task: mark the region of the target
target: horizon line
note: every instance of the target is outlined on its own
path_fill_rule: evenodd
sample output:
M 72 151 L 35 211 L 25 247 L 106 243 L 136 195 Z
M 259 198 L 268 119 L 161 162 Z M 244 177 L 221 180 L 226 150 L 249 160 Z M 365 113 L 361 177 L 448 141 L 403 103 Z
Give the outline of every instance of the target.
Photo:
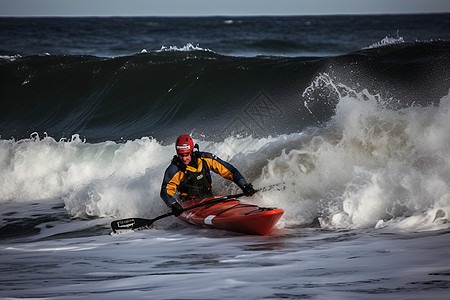
M 239 14 L 235 15 L 229 14 L 216 14 L 194 15 L 163 15 L 165 14 L 157 15 L 131 14 L 107 14 L 103 15 L 95 14 L 85 14 L 63 15 L 65 14 L 57 15 L 0 15 L 0 18 L 5 18 L 9 17 L 13 18 L 17 17 L 18 18 L 48 18 L 53 17 L 58 18 L 75 17 L 97 17 L 99 18 L 106 17 L 151 17 L 158 18 L 156 17 L 169 18 L 188 18 L 219 17 L 295 17 L 318 16 L 371 16 L 394 15 L 420 15 L 443 14 L 450 14 L 450 11 L 440 12 L 433 11 L 435 12 L 383 12 L 365 13 L 361 12 L 347 13 L 318 13 L 296 14 Z

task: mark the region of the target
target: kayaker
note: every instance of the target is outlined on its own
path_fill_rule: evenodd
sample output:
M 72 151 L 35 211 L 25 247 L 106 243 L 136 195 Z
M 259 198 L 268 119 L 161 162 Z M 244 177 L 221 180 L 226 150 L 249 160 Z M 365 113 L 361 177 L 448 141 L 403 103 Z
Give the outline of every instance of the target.
M 207 152 L 200 152 L 190 135 L 184 134 L 178 137 L 175 144 L 177 155 L 174 156 L 171 163 L 166 170 L 164 176 L 160 196 L 164 201 L 172 210 L 175 216 L 178 216 L 184 211 L 177 199 L 181 201 L 196 198 L 201 198 L 213 196 L 212 189 L 212 181 L 210 172 L 211 170 L 220 175 L 224 178 L 232 181 L 238 185 L 247 196 L 252 196 L 255 192 L 252 184 L 248 184 L 246 180 L 236 168 L 229 163 L 222 160 L 215 155 Z

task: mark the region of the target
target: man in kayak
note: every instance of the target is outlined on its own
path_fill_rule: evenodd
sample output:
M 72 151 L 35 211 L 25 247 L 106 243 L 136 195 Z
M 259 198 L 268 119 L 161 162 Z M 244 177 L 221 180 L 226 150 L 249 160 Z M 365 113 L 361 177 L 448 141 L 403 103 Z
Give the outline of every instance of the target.
M 176 147 L 177 155 L 174 156 L 171 163 L 166 170 L 164 176 L 160 196 L 171 209 L 175 216 L 179 216 L 183 211 L 182 207 L 175 197 L 176 193 L 179 193 L 179 199 L 182 201 L 187 199 L 208 197 L 213 196 L 212 191 L 212 181 L 210 171 L 220 174 L 224 178 L 230 180 L 237 184 L 247 196 L 252 196 L 255 192 L 252 185 L 247 183 L 245 179 L 237 169 L 229 163 L 222 160 L 213 154 L 205 152 L 200 152 L 197 145 L 195 145 L 190 135 L 185 134 L 178 137 L 176 141 Z

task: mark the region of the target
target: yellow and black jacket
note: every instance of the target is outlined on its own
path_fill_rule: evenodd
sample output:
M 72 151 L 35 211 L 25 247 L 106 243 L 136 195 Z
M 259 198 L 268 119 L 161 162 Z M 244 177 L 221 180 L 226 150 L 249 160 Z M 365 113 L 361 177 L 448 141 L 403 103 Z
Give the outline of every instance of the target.
M 194 151 L 192 154 L 192 162 L 186 167 L 176 155 L 165 172 L 160 194 L 165 203 L 170 207 L 176 202 L 175 195 L 178 192 L 182 198 L 197 197 L 205 197 L 212 196 L 212 182 L 210 172 L 211 170 L 220 175 L 224 178 L 232 181 L 242 188 L 248 183 L 235 167 L 219 158 L 211 153 Z

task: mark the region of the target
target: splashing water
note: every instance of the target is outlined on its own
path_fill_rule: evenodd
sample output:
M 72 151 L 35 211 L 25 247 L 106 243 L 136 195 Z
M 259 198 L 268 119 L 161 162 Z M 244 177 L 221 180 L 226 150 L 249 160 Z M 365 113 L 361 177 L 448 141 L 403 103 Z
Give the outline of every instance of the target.
M 269 193 L 263 196 L 289 207 L 286 218 L 288 223 L 309 222 L 312 217 L 319 216 L 322 227 L 341 228 L 361 228 L 392 225 L 398 227 L 427 229 L 446 223 L 450 212 L 450 189 L 448 179 L 450 175 L 449 155 L 450 139 L 447 133 L 450 129 L 450 96 L 442 98 L 439 106 L 421 107 L 413 106 L 398 110 L 389 109 L 389 103 L 392 99 L 384 100 L 378 95 L 370 95 L 367 90 L 358 92 L 332 80 L 327 74 L 321 74 L 311 86 L 306 89 L 304 94 L 318 88 L 333 91 L 339 95 L 339 101 L 336 107 L 336 114 L 325 127 L 312 129 L 287 144 L 291 144 L 278 156 L 269 161 L 263 171 L 258 183 L 263 185 L 275 181 L 286 182 L 286 190 L 281 193 Z

